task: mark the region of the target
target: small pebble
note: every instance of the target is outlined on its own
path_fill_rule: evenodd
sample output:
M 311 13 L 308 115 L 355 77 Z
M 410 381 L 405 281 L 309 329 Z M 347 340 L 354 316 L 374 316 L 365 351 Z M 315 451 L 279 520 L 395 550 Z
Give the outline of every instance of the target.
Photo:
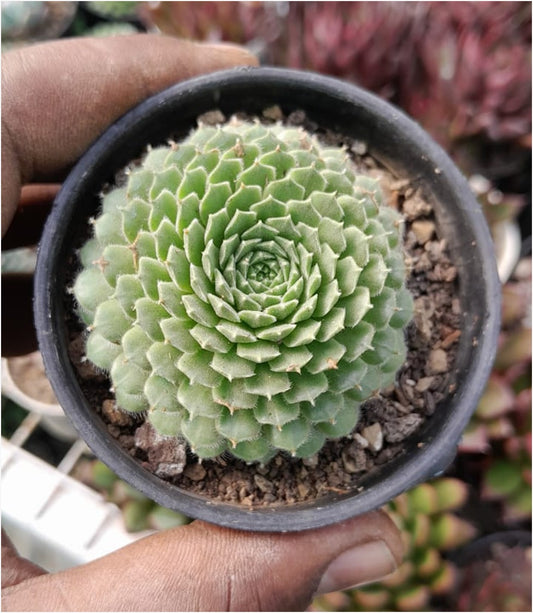
M 283 118 L 283 113 L 278 105 L 274 105 L 263 110 L 263 116 L 268 119 L 275 121 L 281 121 Z
M 430 352 L 428 360 L 428 364 L 429 370 L 432 374 L 438 374 L 447 372 L 448 368 L 447 360 L 447 356 L 446 352 L 442 349 L 435 349 Z
M 344 469 L 347 473 L 352 474 L 359 472 L 364 470 L 366 466 L 366 458 L 364 450 L 360 447 L 353 449 L 350 447 L 344 450 L 341 454 Z
M 126 426 L 132 424 L 133 420 L 130 414 L 120 410 L 116 405 L 115 401 L 110 399 L 105 399 L 102 404 L 102 412 L 104 416 L 108 419 L 110 423 L 119 426 Z
M 435 232 L 435 226 L 434 222 L 427 220 L 419 220 L 412 223 L 412 230 L 414 233 L 419 244 L 422 245 L 426 244 L 430 240 L 431 240 Z
M 304 499 L 308 494 L 310 490 L 310 488 L 308 484 L 304 483 L 299 483 L 297 486 L 298 493 L 301 498 Z
M 415 388 L 417 392 L 422 393 L 426 391 L 430 388 L 434 381 L 434 377 L 430 376 L 428 376 L 420 379 L 416 384 Z
M 354 141 L 353 146 L 352 144 L 351 150 L 357 155 L 361 155 L 361 156 L 366 154 L 368 148 L 366 143 L 362 141 Z
M 450 347 L 452 345 L 458 340 L 461 335 L 461 331 L 459 330 L 455 330 L 447 336 L 444 339 L 441 343 L 441 348 L 446 349 Z
M 260 474 L 256 474 L 254 477 L 254 481 L 257 486 L 262 492 L 266 493 L 270 493 L 273 491 L 274 487 L 273 483 Z
M 367 440 L 369 447 L 372 451 L 376 452 L 381 450 L 383 445 L 383 433 L 380 424 L 377 422 L 363 429 L 362 436 Z
M 225 123 L 226 119 L 224 114 L 219 110 L 213 110 L 207 112 L 203 114 L 198 117 L 198 122 L 208 125 L 214 125 L 221 124 Z
M 418 193 L 415 193 L 412 197 L 408 199 L 404 202 L 403 209 L 404 216 L 409 220 L 414 220 L 426 215 L 430 214 L 431 210 L 430 204 L 422 199 Z
M 188 464 L 184 471 L 184 475 L 193 481 L 199 481 L 203 479 L 206 475 L 206 470 L 203 465 L 198 463 Z
M 319 461 L 318 454 L 315 454 L 307 458 L 302 459 L 302 463 L 306 466 L 310 468 L 314 468 L 318 465 Z
M 353 434 L 353 438 L 363 449 L 368 447 L 369 444 L 367 439 L 362 436 L 358 433 Z
M 160 462 L 157 466 L 155 473 L 158 476 L 163 478 L 167 477 L 168 478 L 174 477 L 180 475 L 183 471 L 183 462 Z

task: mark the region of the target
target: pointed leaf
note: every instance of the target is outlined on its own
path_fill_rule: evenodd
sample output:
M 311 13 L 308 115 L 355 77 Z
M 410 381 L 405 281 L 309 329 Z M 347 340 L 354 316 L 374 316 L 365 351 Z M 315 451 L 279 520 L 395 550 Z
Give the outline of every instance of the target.
M 311 431 L 311 426 L 305 419 L 298 419 L 285 424 L 280 430 L 276 427 L 270 427 L 270 432 L 269 437 L 272 445 L 279 449 L 283 449 L 294 454 L 298 448 L 309 439 Z
M 98 333 L 109 341 L 116 343 L 120 342 L 123 335 L 129 328 L 132 324 L 132 320 L 126 315 L 117 301 L 112 298 L 101 303 L 96 309 L 93 326 Z
M 255 418 L 252 410 L 248 409 L 242 409 L 232 412 L 224 408 L 221 412 L 220 416 L 217 421 L 216 425 L 218 432 L 230 441 L 233 448 L 238 443 L 244 441 L 256 440 L 260 435 L 261 431 L 261 427 Z
M 184 353 L 178 361 L 178 367 L 187 377 L 191 384 L 200 384 L 212 388 L 218 386 L 222 380 L 222 376 L 211 367 L 210 363 L 212 359 L 212 353 L 201 350 L 194 353 Z
M 265 397 L 269 399 L 276 395 L 288 390 L 291 386 L 289 378 L 286 373 L 272 371 L 265 365 L 261 365 L 256 368 L 256 374 L 245 381 L 245 389 L 250 393 Z
M 259 340 L 253 343 L 239 344 L 237 346 L 237 355 L 245 359 L 255 363 L 263 363 L 272 360 L 280 355 L 281 351 L 277 343 L 273 343 L 271 342 Z
M 147 352 L 146 356 L 152 368 L 152 372 L 156 375 L 163 377 L 175 385 L 179 383 L 181 376 L 176 366 L 177 363 L 182 354 L 181 352 L 169 343 L 163 342 L 156 342 L 151 345 Z
M 135 364 L 144 369 L 150 369 L 150 364 L 146 356 L 146 354 L 153 342 L 151 338 L 143 331 L 141 327 L 137 325 L 134 325 L 123 335 L 121 343 L 124 354 L 127 360 Z
M 231 351 L 222 355 L 218 353 L 214 355 L 210 363 L 212 368 L 231 382 L 232 380 L 246 378 L 254 376 L 255 371 L 255 367 L 254 363 L 246 359 L 237 356 L 235 351 Z
M 291 403 L 308 402 L 312 403 L 322 394 L 328 390 L 328 378 L 321 372 L 315 375 L 305 374 L 295 374 L 291 375 L 291 389 L 285 392 L 284 396 L 287 402 Z
M 269 400 L 263 397 L 259 397 L 257 405 L 254 410 L 255 419 L 260 423 L 270 425 L 279 428 L 289 422 L 298 418 L 300 414 L 300 404 L 288 404 L 281 396 L 277 396 Z
M 163 377 L 153 374 L 146 379 L 144 387 L 144 392 L 151 407 L 170 412 L 177 411 L 181 408 L 177 399 L 176 389 L 175 385 Z
M 192 384 L 184 377 L 177 388 L 177 398 L 179 402 L 187 411 L 191 417 L 203 416 L 204 417 L 216 418 L 220 413 L 220 406 L 213 401 L 212 394 L 213 389 L 200 384 Z

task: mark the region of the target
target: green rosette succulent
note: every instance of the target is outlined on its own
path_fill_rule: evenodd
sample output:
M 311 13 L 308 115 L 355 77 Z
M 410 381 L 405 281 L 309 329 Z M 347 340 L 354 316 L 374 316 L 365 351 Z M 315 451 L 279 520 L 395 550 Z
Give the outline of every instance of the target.
M 89 361 L 110 374 L 118 408 L 144 414 L 161 435 L 184 437 L 198 457 L 214 457 L 226 451 L 248 462 L 267 461 L 280 449 L 302 458 L 317 452 L 327 439 L 347 435 L 356 425 L 360 403 L 380 388 L 391 384 L 406 355 L 404 329 L 412 314 L 412 298 L 405 285 L 401 216 L 383 203 L 378 181 L 359 174 L 343 148 L 326 146 L 301 128 L 233 120 L 221 126 L 200 125 L 182 143 L 150 149 L 141 164 L 128 171 L 126 182 L 103 196 L 102 212 L 93 222 L 94 236 L 79 250 L 82 269 L 73 286 L 81 317 L 88 326 L 86 351 Z

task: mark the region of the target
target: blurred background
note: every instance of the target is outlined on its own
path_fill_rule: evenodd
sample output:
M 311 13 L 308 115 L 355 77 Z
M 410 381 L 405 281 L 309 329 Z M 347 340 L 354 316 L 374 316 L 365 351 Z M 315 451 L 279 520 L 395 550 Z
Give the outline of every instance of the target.
M 531 3 L 523 2 L 52 2 L 1 2 L 2 54 L 20 46 L 61 37 L 110 36 L 147 31 L 212 42 L 225 41 L 245 45 L 265 64 L 311 70 L 353 82 L 394 103 L 420 123 L 448 152 L 465 175 L 485 212 L 494 240 L 503 292 L 502 327 L 497 360 L 484 394 L 461 443 L 456 460 L 442 476 L 400 496 L 388 505 L 388 511 L 401 529 L 409 552 L 401 569 L 384 581 L 361 589 L 324 595 L 314 601 L 311 611 L 531 611 Z M 189 522 L 188 518 L 160 507 L 124 483 L 93 457 L 69 426 L 45 378 L 39 353 L 2 361 L 2 500 L 4 525 L 23 554 L 53 571 L 103 554 L 147 532 Z M 32 274 L 35 251 L 28 249 L 2 252 L 2 277 Z

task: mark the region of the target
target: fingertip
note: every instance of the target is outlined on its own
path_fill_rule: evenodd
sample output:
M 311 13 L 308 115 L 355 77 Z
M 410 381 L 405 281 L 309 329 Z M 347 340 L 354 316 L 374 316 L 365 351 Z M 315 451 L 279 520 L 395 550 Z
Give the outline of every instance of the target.
M 378 522 L 380 522 L 381 539 L 386 543 L 394 558 L 397 566 L 399 566 L 403 561 L 406 551 L 406 545 L 404 539 L 400 530 L 385 510 L 380 509 L 380 510 L 374 512 Z
M 342 527 L 342 531 L 345 535 L 343 548 L 333 558 L 327 566 L 320 580 L 316 593 L 321 594 L 350 588 L 377 581 L 394 572 L 402 563 L 405 553 L 405 548 L 401 533 L 389 516 L 382 510 L 378 510 L 347 520 Z
M 259 59 L 247 49 L 244 47 L 230 43 L 218 43 L 214 44 L 210 43 L 196 43 L 194 44 L 211 54 L 214 60 L 218 60 L 220 63 L 229 67 L 234 66 L 259 66 Z
M 386 542 L 378 540 L 361 544 L 346 550 L 331 562 L 324 573 L 317 588 L 317 595 L 351 588 L 379 580 L 394 572 L 398 566 L 397 562 Z

